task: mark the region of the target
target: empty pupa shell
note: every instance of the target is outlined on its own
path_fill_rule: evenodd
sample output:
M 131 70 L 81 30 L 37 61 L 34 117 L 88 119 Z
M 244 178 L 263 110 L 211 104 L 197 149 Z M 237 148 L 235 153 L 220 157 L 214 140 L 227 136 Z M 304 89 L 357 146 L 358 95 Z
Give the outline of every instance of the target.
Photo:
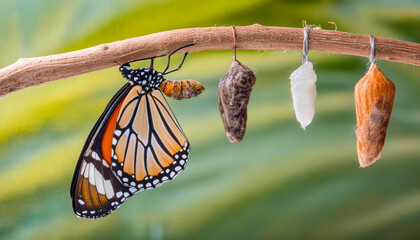
M 317 77 L 315 71 L 314 71 L 312 62 L 307 61 L 292 73 L 290 77 L 291 83 L 291 91 L 293 100 L 293 104 L 295 111 L 297 121 L 300 123 L 301 127 L 305 130 L 307 126 L 311 123 L 315 113 L 315 103 L 317 94 L 316 91 L 316 85 Z
M 197 96 L 205 90 L 204 86 L 201 85 L 198 81 L 192 80 L 169 80 L 165 79 L 158 87 L 166 96 L 171 97 L 178 100 L 186 99 Z
M 247 111 L 247 107 L 252 89 L 255 83 L 256 78 L 252 71 L 238 61 L 234 60 L 228 72 L 221 78 L 218 86 L 219 90 L 219 107 L 220 113 L 224 126 L 227 137 L 231 143 L 242 141 L 246 131 Z
M 374 163 L 379 157 L 385 142 L 385 139 L 388 125 L 392 110 L 395 93 L 395 86 L 381 71 L 376 64 L 372 64 L 366 74 L 355 86 L 355 99 L 357 123 L 357 128 L 356 132 L 357 138 L 357 148 L 359 163 L 361 167 L 366 167 Z

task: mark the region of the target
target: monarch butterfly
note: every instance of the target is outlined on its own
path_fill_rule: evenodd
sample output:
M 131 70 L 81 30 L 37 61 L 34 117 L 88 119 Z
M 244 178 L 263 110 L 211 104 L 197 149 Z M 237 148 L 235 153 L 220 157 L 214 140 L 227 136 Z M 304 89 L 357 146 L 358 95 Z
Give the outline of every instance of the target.
M 162 76 L 180 69 L 188 53 L 185 54 L 178 68 L 168 71 L 171 55 L 183 48 L 192 46 L 192 44 L 177 49 L 168 56 L 168 65 L 162 73 L 153 69 L 153 57 L 149 68 L 132 69 L 129 62 L 120 66 L 120 70 L 123 76 L 129 80 L 115 95 L 111 100 L 90 133 L 80 155 L 74 174 L 71 187 L 71 195 L 75 214 L 79 217 L 93 219 L 104 217 L 116 209 L 131 196 L 144 190 L 154 188 L 176 177 L 185 167 L 189 158 L 190 144 L 158 87 L 165 80 Z

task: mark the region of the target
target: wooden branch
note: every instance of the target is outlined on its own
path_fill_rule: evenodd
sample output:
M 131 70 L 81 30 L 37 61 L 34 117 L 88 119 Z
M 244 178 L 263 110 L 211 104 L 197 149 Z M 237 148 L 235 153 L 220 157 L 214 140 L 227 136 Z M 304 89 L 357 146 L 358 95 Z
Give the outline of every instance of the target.
M 32 58 L 21 58 L 15 63 L 0 70 L 0 96 L 28 87 L 55 80 L 65 78 L 118 65 L 117 63 L 123 63 L 158 56 L 163 56 L 182 46 L 192 43 L 196 44 L 179 52 L 228 49 L 233 49 L 233 36 L 231 27 L 209 27 L 207 28 L 196 28 L 167 31 L 100 45 L 93 47 L 76 51 L 54 55 Z M 255 24 L 250 26 L 236 26 L 236 33 L 237 49 L 272 50 L 276 49 L 289 50 L 302 50 L 303 29 L 296 28 L 268 27 Z M 368 57 L 370 53 L 370 40 L 368 35 L 364 35 L 334 31 L 311 29 L 309 36 L 309 50 Z M 420 66 L 420 44 L 377 37 L 376 42 L 376 57 L 390 61 L 400 62 Z

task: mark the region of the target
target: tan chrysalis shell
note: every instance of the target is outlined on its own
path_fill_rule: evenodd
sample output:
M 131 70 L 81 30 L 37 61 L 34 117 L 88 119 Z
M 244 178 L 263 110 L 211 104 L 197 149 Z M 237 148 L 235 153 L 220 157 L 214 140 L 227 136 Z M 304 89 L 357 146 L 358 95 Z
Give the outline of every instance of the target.
M 355 99 L 357 123 L 357 128 L 356 132 L 357 138 L 357 149 L 359 162 L 361 167 L 365 167 L 374 163 L 379 157 L 385 142 L 385 139 L 388 125 L 392 110 L 395 92 L 395 86 L 381 71 L 376 64 L 372 64 L 366 75 L 355 85 Z
M 201 85 L 198 81 L 192 80 L 169 80 L 165 79 L 158 87 L 166 96 L 171 97 L 178 100 L 186 99 L 197 96 L 205 90 L 204 86 Z
M 228 72 L 221 78 L 218 86 L 219 90 L 219 107 L 220 113 L 224 126 L 226 134 L 230 142 L 241 142 L 246 132 L 247 111 L 247 107 L 252 89 L 256 81 L 256 77 L 250 69 L 236 60 L 234 60 Z

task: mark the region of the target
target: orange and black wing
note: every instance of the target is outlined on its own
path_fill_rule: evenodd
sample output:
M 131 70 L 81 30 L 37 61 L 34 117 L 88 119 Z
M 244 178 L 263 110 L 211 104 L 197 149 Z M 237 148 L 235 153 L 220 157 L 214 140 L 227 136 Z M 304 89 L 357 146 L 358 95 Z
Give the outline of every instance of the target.
M 165 182 L 170 180 L 177 176 L 186 166 L 189 156 L 190 147 L 188 141 L 165 99 L 159 90 L 154 90 L 145 94 L 142 87 L 137 85 L 133 87 L 125 99 L 120 112 L 116 125 L 112 142 L 112 156 L 111 167 L 113 172 L 121 181 L 123 185 L 129 189 L 128 194 L 134 194 L 147 189 L 154 188 Z M 119 195 L 122 199 L 126 199 L 126 195 Z
M 73 208 L 75 213 L 79 217 L 94 219 L 102 217 L 107 215 L 120 206 L 125 200 L 118 197 L 120 193 L 124 193 L 126 197 L 131 196 L 128 190 L 113 173 L 111 169 L 111 154 L 112 137 L 117 119 L 123 102 L 132 87 L 130 84 L 126 84 L 112 99 L 95 125 L 88 138 L 85 144 L 76 167 L 71 187 L 71 195 L 73 202 Z

